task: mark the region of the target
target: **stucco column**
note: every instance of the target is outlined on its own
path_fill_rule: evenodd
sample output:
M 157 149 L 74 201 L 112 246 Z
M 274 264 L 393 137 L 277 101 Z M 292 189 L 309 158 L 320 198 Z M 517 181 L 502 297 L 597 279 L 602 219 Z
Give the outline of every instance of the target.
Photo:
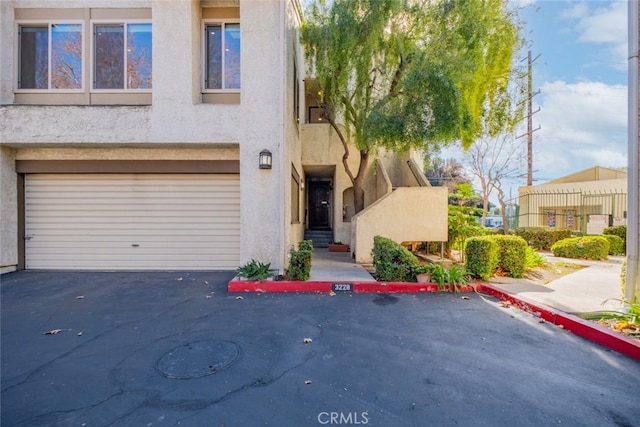
M 241 37 L 242 41 L 241 56 L 241 106 L 246 123 L 240 144 L 241 214 L 241 262 L 246 262 L 253 258 L 262 262 L 270 262 L 274 269 L 282 270 L 284 266 L 284 245 L 283 212 L 287 208 L 282 200 L 284 163 L 285 159 L 283 153 L 284 136 L 281 104 L 284 91 L 283 83 L 282 32 L 283 18 L 279 0 L 240 0 Z M 259 169 L 258 162 L 259 154 L 264 148 L 272 152 L 273 164 L 272 169 Z
M 200 103 L 200 46 L 201 11 L 199 0 L 168 1 L 164 0 L 152 0 L 153 12 L 152 22 L 153 26 L 153 104 L 154 139 L 161 141 L 185 141 L 185 128 L 178 124 L 191 122 L 192 105 Z M 179 125 L 168 127 L 164 124 L 173 122 Z
M 15 150 L 5 147 L 0 147 L 0 194 L 2 195 L 0 206 L 0 246 L 2 249 L 0 252 L 0 273 L 12 271 L 16 269 L 18 260 L 17 233 L 18 222 L 17 211 L 17 176 L 15 170 Z

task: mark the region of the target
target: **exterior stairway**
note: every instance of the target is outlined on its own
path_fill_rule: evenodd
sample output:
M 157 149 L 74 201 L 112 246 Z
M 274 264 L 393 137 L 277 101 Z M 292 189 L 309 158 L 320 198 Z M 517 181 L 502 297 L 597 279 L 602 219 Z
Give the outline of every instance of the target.
M 304 240 L 312 240 L 314 248 L 327 248 L 329 243 L 333 241 L 333 230 L 316 230 L 308 229 L 305 231 Z

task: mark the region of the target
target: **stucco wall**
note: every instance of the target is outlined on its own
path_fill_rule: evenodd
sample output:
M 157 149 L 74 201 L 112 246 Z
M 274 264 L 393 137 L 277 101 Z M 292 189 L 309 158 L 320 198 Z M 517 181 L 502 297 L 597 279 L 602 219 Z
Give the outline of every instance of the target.
M 371 251 L 373 247 L 373 239 L 377 234 L 391 239 L 397 242 L 410 241 L 448 241 L 447 222 L 448 217 L 447 198 L 447 189 L 443 187 L 401 187 L 388 194 L 355 217 L 355 245 L 352 250 L 358 263 L 372 263 Z
M 283 269 L 285 260 L 284 195 L 289 189 L 290 164 L 299 153 L 287 153 L 283 147 L 293 143 L 297 137 L 292 126 L 284 127 L 284 84 L 292 84 L 290 79 L 285 82 L 286 51 L 294 46 L 293 39 L 284 40 L 285 8 L 279 0 L 245 0 L 218 2 L 147 0 L 60 0 L 54 7 L 152 7 L 153 39 L 153 89 L 151 106 L 40 106 L 12 105 L 14 72 L 13 51 L 16 42 L 13 19 L 13 7 L 53 7 L 47 0 L 3 0 L 0 34 L 0 103 L 0 145 L 13 149 L 19 158 L 46 158 L 50 156 L 68 159 L 106 158 L 121 159 L 208 159 L 240 159 L 241 199 L 241 263 L 253 258 L 271 262 L 274 268 Z M 201 104 L 201 7 L 210 5 L 239 6 L 242 36 L 242 87 L 239 104 Z M 3 208 L 3 236 L 12 234 L 14 219 L 4 214 L 17 210 L 5 202 L 11 195 L 5 188 L 12 187 L 8 178 L 2 190 Z M 258 169 L 258 155 L 263 148 L 273 152 L 273 169 L 265 170 Z M 3 175 L 12 164 L 12 159 L 3 153 Z M 2 259 L 13 257 L 3 241 Z
M 617 218 L 623 218 L 626 205 L 619 202 L 623 196 L 627 194 L 627 179 L 612 179 L 608 180 L 560 183 L 553 181 L 555 183 L 519 188 L 519 212 L 518 227 L 546 226 L 545 211 L 550 210 L 557 210 L 558 219 L 557 226 L 564 227 L 564 220 L 560 218 L 566 210 L 572 210 L 579 215 L 586 215 L 594 213 L 610 213 Z M 607 196 L 611 194 L 617 194 L 618 200 Z M 579 228 L 580 224 L 576 223 L 575 228 Z M 580 220 L 586 222 L 586 217 Z

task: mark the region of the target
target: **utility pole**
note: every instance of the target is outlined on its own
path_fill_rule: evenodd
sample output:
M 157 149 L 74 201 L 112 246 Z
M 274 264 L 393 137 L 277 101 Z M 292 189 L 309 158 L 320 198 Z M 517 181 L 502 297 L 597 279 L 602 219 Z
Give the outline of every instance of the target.
M 532 85 L 532 64 L 540 55 L 540 54 L 533 59 L 530 49 L 527 56 L 528 68 L 527 107 L 527 186 L 533 186 L 533 133 L 541 128 L 539 126 L 535 129 L 533 129 L 533 114 L 537 113 L 540 109 L 539 107 L 536 111 L 532 111 L 532 98 L 540 93 L 540 91 L 533 92 Z

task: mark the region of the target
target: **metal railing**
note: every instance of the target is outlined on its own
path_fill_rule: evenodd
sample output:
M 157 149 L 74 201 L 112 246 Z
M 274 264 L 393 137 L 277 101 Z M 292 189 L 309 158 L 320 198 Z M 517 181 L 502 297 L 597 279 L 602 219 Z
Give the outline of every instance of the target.
M 507 216 L 510 228 L 527 227 L 539 227 L 566 228 L 587 234 L 587 226 L 590 220 L 597 217 L 600 221 L 604 216 L 608 226 L 615 225 L 626 225 L 627 209 L 627 193 L 614 190 L 612 191 L 545 191 L 526 194 L 507 202 Z

